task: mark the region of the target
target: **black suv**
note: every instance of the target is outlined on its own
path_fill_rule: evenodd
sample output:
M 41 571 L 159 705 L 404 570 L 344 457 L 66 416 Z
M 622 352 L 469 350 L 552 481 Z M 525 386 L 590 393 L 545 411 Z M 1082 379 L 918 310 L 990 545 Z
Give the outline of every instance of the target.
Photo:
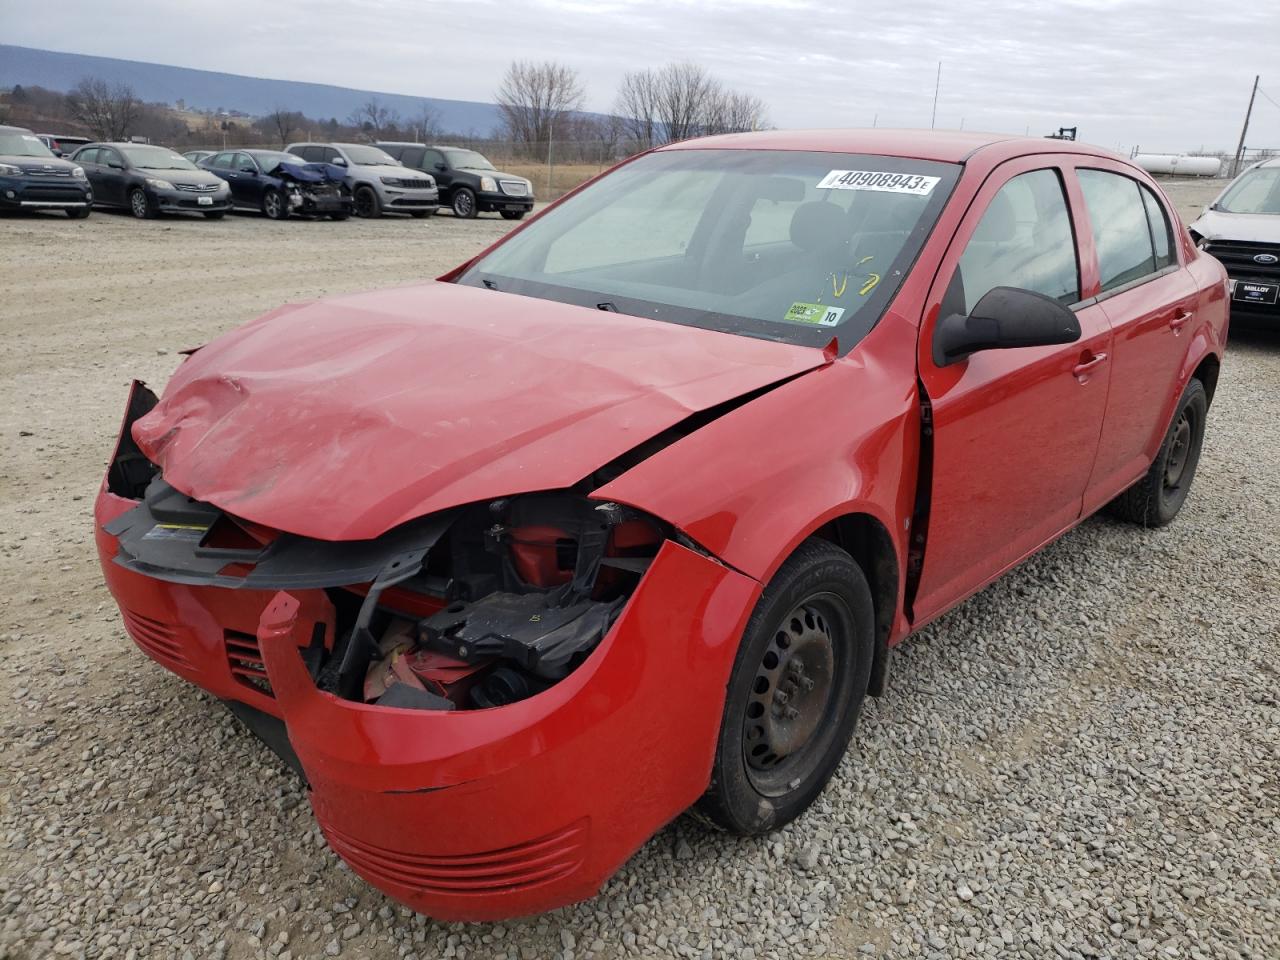
M 504 219 L 519 220 L 534 207 L 533 187 L 528 179 L 498 171 L 484 156 L 470 149 L 399 142 L 378 142 L 377 146 L 404 165 L 431 174 L 438 185 L 441 203 L 449 205 L 455 216 L 468 219 L 475 218 L 479 212 L 499 212 Z
M 92 189 L 81 166 L 55 156 L 35 134 L 24 128 L 0 125 L 0 209 L 61 209 L 74 219 L 90 216 L 93 200 Z

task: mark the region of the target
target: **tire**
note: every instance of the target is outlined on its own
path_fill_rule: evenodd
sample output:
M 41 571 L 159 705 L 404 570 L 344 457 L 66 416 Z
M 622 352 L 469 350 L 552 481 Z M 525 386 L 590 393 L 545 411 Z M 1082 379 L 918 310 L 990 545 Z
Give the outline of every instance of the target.
M 142 219 L 153 219 L 158 215 L 155 206 L 142 188 L 136 187 L 129 191 L 128 199 L 130 211 L 135 218 Z
M 451 206 L 455 217 L 466 219 L 475 219 L 479 211 L 474 192 L 468 188 L 462 187 L 455 191 L 451 200 Z
M 220 220 L 225 217 L 226 211 L 208 211 L 203 213 L 203 215 L 206 219 L 213 220 Z
M 521 220 L 525 216 L 525 211 L 501 211 L 501 215 L 503 219 L 515 221 Z
M 274 189 L 269 189 L 263 193 L 262 208 L 264 215 L 268 218 L 274 220 L 283 220 L 289 217 L 288 203 L 283 194 Z
M 86 206 L 81 208 L 69 208 L 65 211 L 68 217 L 72 219 L 84 219 L 89 217 L 92 211 L 91 206 Z
M 332 213 L 328 215 L 331 220 L 338 221 L 344 221 L 348 219 L 350 215 L 347 213 L 343 212 L 341 213 Z
M 1163 442 L 1146 475 L 1108 505 L 1109 511 L 1118 518 L 1147 527 L 1165 526 L 1176 517 L 1187 497 L 1196 472 L 1203 445 L 1208 399 L 1203 384 L 1193 377 L 1184 389 Z
M 363 218 L 376 218 L 381 216 L 382 209 L 380 200 L 375 190 L 368 186 L 362 186 L 356 189 L 354 197 L 355 206 L 354 211 L 357 216 Z
M 749 619 L 730 676 L 710 784 L 695 811 L 717 826 L 742 836 L 770 832 L 798 816 L 821 793 L 843 757 L 867 691 L 875 647 L 875 622 L 872 596 L 864 574 L 849 554 L 826 541 L 811 539 L 801 544 L 768 584 Z

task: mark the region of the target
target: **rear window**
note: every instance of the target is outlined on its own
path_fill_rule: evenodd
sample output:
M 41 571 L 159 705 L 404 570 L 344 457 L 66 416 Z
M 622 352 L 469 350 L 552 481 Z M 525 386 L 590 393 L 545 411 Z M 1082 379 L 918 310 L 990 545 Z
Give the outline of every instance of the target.
M 1105 292 L 1132 282 L 1155 272 L 1157 268 L 1148 214 L 1137 180 L 1105 171 L 1081 169 L 1078 174 L 1092 226 L 1099 264 L 1100 292 Z

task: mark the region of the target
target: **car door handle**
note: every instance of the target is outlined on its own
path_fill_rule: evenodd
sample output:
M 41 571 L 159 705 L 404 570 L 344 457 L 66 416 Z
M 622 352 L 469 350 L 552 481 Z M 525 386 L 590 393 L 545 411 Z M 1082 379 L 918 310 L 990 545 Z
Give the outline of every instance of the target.
M 1180 330 L 1184 326 L 1193 318 L 1194 314 L 1190 311 L 1178 311 L 1169 322 L 1170 327 L 1176 332 Z
M 1107 353 L 1098 353 L 1092 355 L 1089 359 L 1083 360 L 1073 367 L 1073 375 L 1083 382 L 1090 374 L 1107 361 L 1108 357 Z

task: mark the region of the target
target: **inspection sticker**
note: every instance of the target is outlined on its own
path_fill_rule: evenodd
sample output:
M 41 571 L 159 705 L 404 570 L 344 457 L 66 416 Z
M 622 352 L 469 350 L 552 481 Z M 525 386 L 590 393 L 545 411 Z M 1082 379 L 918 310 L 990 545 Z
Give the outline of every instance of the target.
M 791 305 L 784 318 L 787 321 L 828 326 L 833 326 L 839 323 L 845 311 L 844 308 L 827 306 L 822 304 L 797 302 Z
M 832 170 L 817 185 L 818 189 L 842 189 L 900 193 L 922 196 L 928 196 L 939 181 L 941 177 L 876 171 Z

